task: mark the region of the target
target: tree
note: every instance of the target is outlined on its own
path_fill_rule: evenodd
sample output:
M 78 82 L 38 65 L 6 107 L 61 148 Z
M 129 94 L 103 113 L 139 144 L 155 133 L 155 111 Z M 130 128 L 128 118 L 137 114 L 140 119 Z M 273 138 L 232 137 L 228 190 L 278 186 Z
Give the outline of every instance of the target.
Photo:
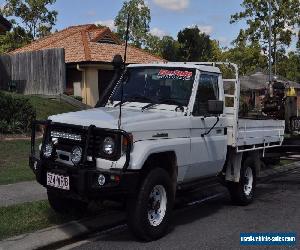
M 257 43 L 253 43 L 249 45 L 248 45 L 244 42 L 240 42 L 235 47 L 228 50 L 223 53 L 223 60 L 228 60 L 229 62 L 236 63 L 239 67 L 239 72 L 242 76 L 243 75 L 251 74 L 258 70 L 265 70 L 267 67 L 267 57 L 261 53 L 261 48 L 259 44 Z
M 13 27 L 13 30 L 10 32 L 5 33 L 7 34 L 1 35 L 0 36 L 0 54 L 9 52 L 16 49 L 26 45 L 27 44 L 31 41 L 31 38 L 24 29 L 18 26 L 17 27 Z
M 187 28 L 183 31 L 179 32 L 178 37 L 180 37 L 180 42 L 176 40 L 170 36 L 165 36 L 160 39 L 159 37 L 149 34 L 146 44 L 145 49 L 151 53 L 155 54 L 169 61 L 202 61 L 206 60 L 211 61 L 221 61 L 223 54 L 222 50 L 219 45 L 218 41 L 209 39 L 209 36 L 206 35 L 193 28 L 192 32 L 190 32 L 190 28 Z M 191 49 L 187 45 L 190 41 Z
M 161 53 L 160 55 L 165 59 L 169 61 L 180 61 L 179 50 L 179 45 L 178 41 L 174 40 L 173 37 L 169 36 L 164 36 L 161 40 Z
M 158 37 L 151 34 L 149 34 L 146 43 L 145 49 L 151 53 L 159 56 L 169 61 L 180 61 L 181 59 L 179 55 L 179 45 L 178 41 L 174 40 L 174 38 L 170 36 L 165 36 L 161 38 Z
M 129 42 L 135 46 L 140 48 L 145 45 L 148 35 L 149 29 L 149 25 L 151 20 L 150 11 L 149 7 L 145 4 L 144 0 L 131 0 L 124 2 L 122 7 L 115 19 L 115 25 L 117 28 L 117 32 L 119 36 L 124 41 L 126 36 L 126 31 L 128 13 L 130 15 Z
M 209 58 L 209 61 L 223 61 L 223 52 L 219 45 L 219 42 L 216 40 L 212 40 L 210 41 L 211 45 L 211 58 Z
M 271 15 L 272 23 L 272 53 L 273 63 L 276 62 L 276 51 L 279 49 L 283 49 L 291 44 L 292 38 L 295 34 L 293 31 L 300 22 L 300 0 L 271 0 L 272 12 L 272 17 Z M 268 13 L 268 4 L 269 0 L 243 0 L 242 6 L 244 10 L 231 16 L 230 22 L 233 23 L 244 20 L 247 24 L 247 28 L 241 31 L 236 41 L 245 40 L 252 42 L 258 42 L 265 51 L 268 45 L 269 32 L 268 23 L 269 18 Z
M 147 37 L 146 43 L 145 46 L 145 50 L 146 50 L 151 53 L 156 55 L 159 56 L 161 55 L 161 39 L 157 36 L 153 35 L 149 33 Z
M 199 28 L 197 26 L 190 28 L 186 28 L 178 33 L 179 51 L 180 56 L 182 61 L 205 61 L 211 58 L 211 51 L 212 49 L 210 37 L 204 33 L 200 32 Z
M 279 75 L 284 77 L 289 80 L 297 82 L 300 82 L 300 54 L 295 52 L 290 52 L 286 55 L 285 53 L 281 53 L 280 55 L 279 62 L 277 66 L 277 68 Z
M 0 13 L 6 17 L 12 17 L 15 25 L 17 24 L 15 18 L 20 19 L 21 23 L 19 26 L 23 28 L 27 34 L 32 39 L 36 39 L 44 36 L 49 34 L 52 28 L 55 24 L 57 17 L 57 11 L 53 10 L 49 10 L 48 7 L 56 2 L 56 0 L 5 0 L 4 5 Z
M 148 51 L 157 55 L 169 61 L 176 61 L 180 60 L 178 56 L 178 52 L 179 46 L 177 41 L 172 38 L 174 37 L 168 36 L 164 36 L 164 37 L 160 39 L 160 38 L 156 36 L 150 35 L 147 41 L 147 46 L 146 46 Z
M 300 53 L 300 29 L 298 32 L 298 37 L 297 48 Z

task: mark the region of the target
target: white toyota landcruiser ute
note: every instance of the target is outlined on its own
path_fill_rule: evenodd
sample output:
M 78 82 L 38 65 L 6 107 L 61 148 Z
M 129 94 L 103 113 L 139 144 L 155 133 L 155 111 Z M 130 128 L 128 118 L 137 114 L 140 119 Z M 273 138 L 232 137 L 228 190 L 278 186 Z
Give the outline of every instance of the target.
M 225 63 L 164 63 L 166 64 L 129 65 L 117 83 L 105 106 L 87 110 L 51 116 L 48 121 L 35 121 L 33 130 L 30 161 L 30 165 L 36 176 L 37 181 L 47 188 L 49 203 L 55 211 L 62 213 L 75 209 L 81 212 L 85 210 L 90 200 L 108 200 L 113 199 L 126 202 L 128 223 L 129 227 L 138 238 L 148 241 L 156 239 L 166 234 L 171 218 L 174 201 L 178 190 L 192 189 L 213 181 L 217 178 L 228 187 L 233 202 L 243 205 L 249 204 L 254 198 L 256 181 L 260 168 L 260 160 L 266 148 L 281 146 L 284 133 L 284 121 L 267 119 L 243 119 L 238 117 L 240 89 L 237 65 Z M 224 80 L 218 65 L 224 64 L 234 70 L 236 78 Z M 37 151 L 35 128 L 44 125 L 43 141 Z

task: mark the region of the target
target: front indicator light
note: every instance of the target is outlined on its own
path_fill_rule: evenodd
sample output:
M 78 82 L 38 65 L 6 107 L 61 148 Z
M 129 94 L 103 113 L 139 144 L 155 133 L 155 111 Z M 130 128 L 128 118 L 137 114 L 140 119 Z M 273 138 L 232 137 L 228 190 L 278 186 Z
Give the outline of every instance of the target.
M 122 152 L 123 154 L 126 153 L 127 149 L 128 149 L 129 145 L 132 146 L 133 139 L 133 135 L 131 134 L 129 134 L 129 138 L 128 138 L 124 136 L 123 135 L 122 142 Z

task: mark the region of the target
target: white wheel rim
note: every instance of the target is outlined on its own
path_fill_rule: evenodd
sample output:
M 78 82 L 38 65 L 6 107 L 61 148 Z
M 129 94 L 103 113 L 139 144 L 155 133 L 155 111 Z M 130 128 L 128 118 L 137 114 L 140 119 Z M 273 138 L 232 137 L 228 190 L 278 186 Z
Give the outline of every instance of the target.
M 148 209 L 148 219 L 151 226 L 156 226 L 160 225 L 163 220 L 166 213 L 167 201 L 167 197 L 165 189 L 162 185 L 156 185 L 152 190 L 149 196 Z
M 245 179 L 244 189 L 244 193 L 248 196 L 249 196 L 253 188 L 253 172 L 251 168 L 249 167 L 247 167 L 244 175 Z

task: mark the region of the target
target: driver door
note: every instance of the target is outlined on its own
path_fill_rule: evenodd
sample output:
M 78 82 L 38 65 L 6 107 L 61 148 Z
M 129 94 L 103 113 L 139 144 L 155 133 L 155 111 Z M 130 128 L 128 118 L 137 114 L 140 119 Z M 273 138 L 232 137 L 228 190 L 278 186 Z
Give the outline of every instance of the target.
M 217 115 L 212 115 L 208 114 L 208 100 L 220 100 L 219 85 L 219 78 L 221 79 L 218 74 L 206 73 L 201 73 L 199 80 L 193 111 L 191 118 L 191 164 L 186 174 L 185 179 L 189 181 L 196 179 L 214 176 L 221 171 L 226 159 L 227 135 L 225 119 L 222 115 L 219 116 L 220 120 L 208 135 L 202 135 L 211 129 L 217 121 Z

